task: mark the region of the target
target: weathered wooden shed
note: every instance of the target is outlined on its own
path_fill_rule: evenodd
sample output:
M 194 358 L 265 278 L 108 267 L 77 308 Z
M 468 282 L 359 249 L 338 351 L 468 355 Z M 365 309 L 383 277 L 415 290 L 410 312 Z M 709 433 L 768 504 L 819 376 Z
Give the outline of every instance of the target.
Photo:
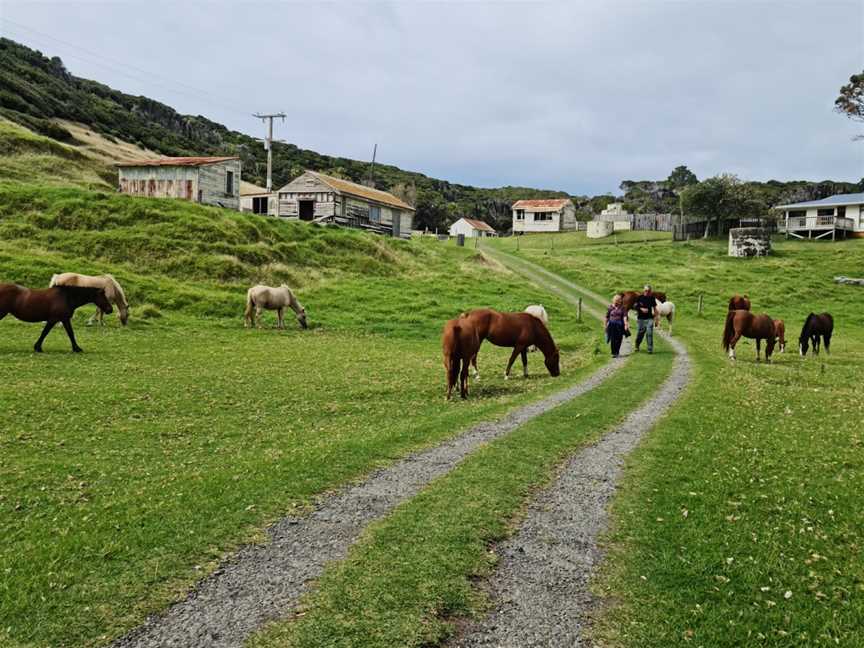
M 240 190 L 241 163 L 239 157 L 170 157 L 154 159 L 124 162 L 117 163 L 120 191 L 132 195 L 176 198 L 238 210 L 240 206 L 239 196 Z
M 277 203 L 276 192 L 269 192 L 265 189 L 245 181 L 241 181 L 240 194 L 240 211 L 264 215 L 275 215 Z
M 365 229 L 404 238 L 410 238 L 415 208 L 390 193 L 313 171 L 307 171 L 278 191 L 278 217 L 321 222 L 332 222 L 347 226 Z

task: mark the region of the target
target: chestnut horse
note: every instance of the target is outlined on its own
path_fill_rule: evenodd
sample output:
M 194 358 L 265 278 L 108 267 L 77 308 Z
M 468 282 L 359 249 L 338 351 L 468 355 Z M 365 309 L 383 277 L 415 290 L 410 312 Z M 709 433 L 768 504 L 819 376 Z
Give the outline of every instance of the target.
M 460 394 L 463 399 L 468 397 L 468 377 L 470 363 L 476 356 L 480 346 L 480 340 L 475 327 L 466 319 L 461 317 L 449 321 L 445 324 L 442 337 L 442 350 L 447 383 L 446 397 L 449 401 L 458 376 Z
M 509 374 L 517 356 L 521 355 L 523 367 L 523 375 L 527 377 L 527 349 L 534 344 L 543 354 L 546 368 L 553 377 L 560 375 L 560 355 L 559 350 L 546 326 L 539 318 L 524 312 L 513 312 L 503 313 L 490 309 L 478 309 L 461 314 L 460 320 L 468 321 L 475 329 L 481 343 L 488 339 L 493 345 L 513 348 L 505 373 L 505 379 L 509 379 Z M 479 377 L 477 366 L 477 353 L 470 359 L 475 371 L 475 377 Z
M 82 352 L 75 339 L 71 323 L 71 318 L 78 307 L 92 302 L 105 314 L 111 314 L 113 309 L 107 298 L 103 289 L 91 287 L 57 286 L 46 289 L 29 289 L 16 284 L 0 284 L 0 320 L 10 313 L 20 320 L 27 322 L 47 322 L 34 346 L 35 352 L 41 352 L 44 339 L 58 322 L 62 323 L 72 345 L 72 352 Z
M 620 293 L 622 296 L 622 307 L 628 312 L 632 310 L 638 297 L 642 295 L 642 291 L 624 291 Z M 653 295 L 658 303 L 663 303 L 667 301 L 667 295 L 663 292 L 653 290 L 651 294 Z
M 780 319 L 773 320 L 775 332 L 777 338 L 779 351 L 781 353 L 785 353 L 785 348 L 786 344 L 785 337 L 785 325 L 784 320 Z
M 770 362 L 770 358 L 773 352 L 776 340 L 773 320 L 770 316 L 763 314 L 755 315 L 747 310 L 738 309 L 729 311 L 727 315 L 722 342 L 724 350 L 728 351 L 730 359 L 735 360 L 735 347 L 738 341 L 742 336 L 756 340 L 757 354 L 757 362 L 760 358 L 761 348 L 761 341 L 766 340 L 766 362 Z
M 751 303 L 748 296 L 735 294 L 730 299 L 728 307 L 728 311 L 741 310 L 751 311 Z
M 820 343 L 820 335 L 824 342 L 826 353 L 830 353 L 830 345 L 833 332 L 833 317 L 827 312 L 817 315 L 811 312 L 806 319 L 799 338 L 799 351 L 801 356 L 806 356 L 808 348 L 808 342 L 812 344 L 814 355 L 818 355 Z

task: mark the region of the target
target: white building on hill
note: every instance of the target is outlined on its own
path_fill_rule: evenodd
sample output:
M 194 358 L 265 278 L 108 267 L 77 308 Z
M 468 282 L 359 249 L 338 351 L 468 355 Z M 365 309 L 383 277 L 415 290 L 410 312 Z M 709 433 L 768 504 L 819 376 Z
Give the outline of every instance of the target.
M 839 194 L 820 200 L 802 202 L 776 206 L 775 209 L 783 210 L 785 229 L 787 237 L 820 239 L 829 237 L 833 240 L 839 237 L 864 237 L 864 192 L 853 194 Z
M 538 200 L 520 200 L 513 204 L 512 209 L 513 233 L 528 232 L 550 232 L 573 231 L 577 230 L 577 222 L 575 214 L 575 206 L 570 199 L 542 199 Z
M 456 236 L 460 233 L 469 238 L 497 236 L 496 230 L 483 221 L 465 218 L 461 218 L 450 226 L 449 231 L 450 236 Z

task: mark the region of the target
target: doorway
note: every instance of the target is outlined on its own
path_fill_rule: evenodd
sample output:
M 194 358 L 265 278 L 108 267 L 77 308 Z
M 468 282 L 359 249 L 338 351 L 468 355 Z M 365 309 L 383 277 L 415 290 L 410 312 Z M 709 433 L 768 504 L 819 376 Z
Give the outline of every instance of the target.
M 300 200 L 299 203 L 299 216 L 300 220 L 309 221 L 313 220 L 314 214 L 314 201 L 310 200 Z

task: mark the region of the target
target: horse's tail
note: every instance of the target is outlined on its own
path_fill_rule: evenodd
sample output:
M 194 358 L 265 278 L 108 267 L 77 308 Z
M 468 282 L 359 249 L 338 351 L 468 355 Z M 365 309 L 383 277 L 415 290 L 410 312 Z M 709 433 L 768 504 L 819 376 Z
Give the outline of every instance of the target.
M 247 297 L 245 310 L 244 315 L 246 319 L 251 318 L 254 309 L 254 305 L 253 290 L 250 288 L 247 292 Z
M 722 342 L 724 350 L 728 351 L 730 346 L 731 341 L 734 334 L 734 322 L 735 312 L 734 310 L 727 313 L 723 336 L 723 342 Z

